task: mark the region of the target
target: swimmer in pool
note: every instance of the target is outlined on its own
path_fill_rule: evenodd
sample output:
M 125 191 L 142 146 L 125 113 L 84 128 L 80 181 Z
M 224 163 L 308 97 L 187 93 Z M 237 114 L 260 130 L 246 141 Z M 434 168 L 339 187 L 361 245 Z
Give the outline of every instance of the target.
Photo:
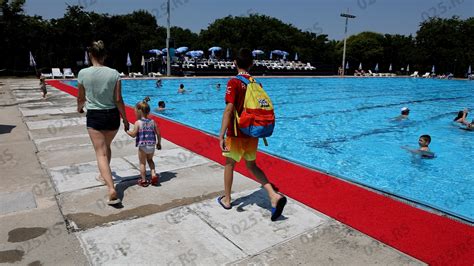
M 408 118 L 410 111 L 408 107 L 404 107 L 402 108 L 401 109 L 401 114 L 393 120 L 401 121 L 402 120 L 408 119 Z
M 420 147 L 419 149 L 411 149 L 407 147 L 403 147 L 401 148 L 405 149 L 414 154 L 420 155 L 422 159 L 423 158 L 430 159 L 435 157 L 435 156 L 434 152 L 430 151 L 429 146 L 430 142 L 431 144 L 431 139 L 430 135 L 423 135 L 419 137 L 418 143 Z

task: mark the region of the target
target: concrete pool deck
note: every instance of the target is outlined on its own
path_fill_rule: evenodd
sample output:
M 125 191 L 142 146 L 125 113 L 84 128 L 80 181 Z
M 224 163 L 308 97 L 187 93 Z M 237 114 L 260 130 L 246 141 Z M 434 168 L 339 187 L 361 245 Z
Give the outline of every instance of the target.
M 224 211 L 214 199 L 223 193 L 223 167 L 217 163 L 163 139 L 163 150 L 156 153 L 155 162 L 162 177 L 161 186 L 143 188 L 135 185 L 138 173 L 136 149 L 133 140 L 121 130 L 115 139 L 112 149 L 112 167 L 118 190 L 123 197 L 123 208 L 113 208 L 105 205 L 105 187 L 94 179 L 98 171 L 93 150 L 85 126 L 85 117 L 75 112 L 75 97 L 48 86 L 48 99 L 41 100 L 37 79 L 0 79 L 2 118 L 0 137 L 1 175 L 0 200 L 0 262 L 27 264 L 35 262 L 44 265 L 121 264 L 212 265 L 231 264 L 240 265 L 347 264 L 356 265 L 379 264 L 424 264 L 417 260 L 321 213 L 290 199 L 282 219 L 274 223 L 270 222 L 268 204 L 265 200 L 265 194 L 257 183 L 236 173 L 233 197 L 238 205 L 230 211 Z

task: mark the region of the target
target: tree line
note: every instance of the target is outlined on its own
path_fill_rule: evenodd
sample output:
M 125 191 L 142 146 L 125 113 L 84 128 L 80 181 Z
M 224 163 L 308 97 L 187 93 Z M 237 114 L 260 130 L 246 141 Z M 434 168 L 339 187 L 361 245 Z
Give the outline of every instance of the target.
M 154 16 L 147 11 L 141 10 L 125 15 L 111 15 L 85 11 L 81 6 L 68 6 L 63 18 L 46 20 L 39 16 L 30 16 L 25 14 L 23 8 L 26 0 L 0 0 L 0 33 L 2 37 L 0 51 L 0 75 L 30 75 L 35 72 L 29 65 L 29 50 L 34 55 L 38 68 L 71 67 L 76 71 L 82 67 L 86 47 L 94 40 L 104 40 L 109 53 L 107 61 L 108 65 L 121 71 L 126 71 L 126 57 L 129 52 L 133 64 L 132 70 L 141 71 L 140 60 L 147 50 L 166 47 L 166 27 L 158 25 Z M 350 66 L 349 73 L 362 63 L 365 70 L 373 69 L 377 63 L 381 72 L 387 72 L 391 63 L 394 73 L 410 65 L 410 71 L 429 72 L 434 64 L 438 73 L 452 72 L 459 77 L 465 76 L 468 67 L 474 60 L 474 17 L 463 20 L 456 16 L 447 19 L 431 18 L 422 22 L 415 36 L 384 34 L 372 32 L 363 32 L 349 37 L 347 41 L 347 58 Z M 326 34 L 301 30 L 272 17 L 251 13 L 249 16 L 229 16 L 216 20 L 198 34 L 179 27 L 171 27 L 173 47 L 187 46 L 192 49 L 205 51 L 212 46 L 219 46 L 225 48 L 221 55 L 225 57 L 227 48 L 234 54 L 242 47 L 264 50 L 266 54 L 261 58 L 268 58 L 270 51 L 276 49 L 290 52 L 289 60 L 297 53 L 301 61 L 310 62 L 323 72 L 336 73 L 341 63 L 343 44 L 342 40 L 329 40 Z

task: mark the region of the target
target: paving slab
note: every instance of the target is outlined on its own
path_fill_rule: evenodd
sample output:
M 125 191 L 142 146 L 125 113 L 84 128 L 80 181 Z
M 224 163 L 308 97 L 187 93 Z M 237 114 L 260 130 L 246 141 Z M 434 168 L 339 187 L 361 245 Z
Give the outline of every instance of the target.
M 71 145 L 67 148 L 58 150 L 48 151 L 39 151 L 37 154 L 44 168 L 51 168 L 61 166 L 84 163 L 90 162 L 92 160 L 96 157 L 95 152 L 91 144 L 84 144 L 80 145 Z M 128 156 L 137 152 L 135 147 L 128 142 L 127 141 L 127 145 L 114 141 L 114 143 L 111 148 L 112 148 L 112 157 L 121 157 Z
M 2 176 L 13 181 L 18 178 L 22 178 L 29 179 L 29 176 L 34 175 L 32 176 L 42 173 L 42 169 L 37 167 L 40 165 L 37 157 L 35 153 L 36 149 L 35 145 L 29 141 L 19 141 L 17 142 L 12 142 L 2 143 L 0 146 L 0 166 L 1 176 Z M 19 181 L 19 185 L 23 182 Z
M 227 265 L 276 265 L 280 266 L 295 265 L 392 265 L 427 265 L 392 248 L 336 221 L 329 221 L 314 229 L 304 233 L 286 242 L 283 242 L 262 252 L 257 255 L 248 257 L 242 260 L 233 262 Z
M 31 139 L 36 142 L 41 141 L 44 139 L 55 138 L 62 138 L 66 136 L 73 136 L 87 134 L 87 130 L 85 124 L 84 125 L 72 126 L 58 128 L 52 127 L 38 129 L 34 129 L 27 132 L 29 133 Z
M 73 164 L 66 166 L 54 167 L 49 169 L 50 175 L 58 193 L 62 193 L 101 185 L 103 184 L 95 179 L 99 173 L 96 161 L 79 164 Z M 157 173 L 161 173 L 194 166 L 208 163 L 211 161 L 179 147 L 174 149 L 157 151 L 155 158 L 156 169 Z M 136 179 L 140 176 L 139 167 L 138 156 L 129 156 L 124 159 L 120 158 L 112 158 L 111 163 L 112 174 L 115 184 L 127 180 Z M 151 171 L 147 170 L 148 176 Z
M 34 141 L 37 147 L 38 151 L 42 152 L 45 151 L 53 152 L 51 151 L 68 150 L 73 149 L 77 147 L 83 147 L 90 146 L 91 149 L 93 149 L 93 145 L 87 132 L 83 127 L 83 131 L 79 131 L 75 132 L 77 135 L 64 136 L 60 137 L 56 137 L 41 139 L 35 139 Z M 121 149 L 126 146 L 131 147 L 135 145 L 135 140 L 127 135 L 124 135 L 122 138 L 119 133 L 112 143 L 111 147 L 113 150 L 117 149 Z
M 223 194 L 223 168 L 211 163 L 203 165 L 195 166 L 161 173 L 160 186 L 156 187 L 152 186 L 144 188 L 137 185 L 135 180 L 119 183 L 116 187 L 123 204 L 120 208 L 113 208 L 106 206 L 106 187 L 103 186 L 69 192 L 58 195 L 62 211 L 68 221 L 75 224 L 77 230 L 82 230 L 120 220 L 140 217 L 205 200 L 213 199 Z M 236 173 L 233 187 L 234 191 L 242 191 L 259 187 L 257 183 Z
M 171 171 L 179 169 L 191 167 L 211 162 L 210 160 L 197 154 L 185 149 L 181 148 L 176 148 L 172 149 L 167 149 L 159 150 L 155 152 L 154 160 L 156 169 L 159 172 L 164 172 Z M 132 156 L 131 155 L 123 158 L 139 169 L 139 160 L 137 154 Z
M 44 203 L 39 202 L 39 205 L 44 205 L 44 207 L 39 206 L 38 208 L 21 212 L 11 213 L 7 215 L 0 215 L 0 263 L 8 263 L 8 265 L 15 263 L 21 265 L 43 265 L 88 265 L 87 259 L 76 236 L 68 232 L 67 227 L 55 201 L 54 197 L 42 200 L 48 202 Z
M 16 106 L 7 106 L 1 108 L 0 136 L 0 144 L 4 143 L 9 144 L 13 142 L 20 141 L 24 141 L 28 140 L 28 131 L 25 125 L 22 120 L 21 114 L 18 110 Z
M 29 130 L 44 129 L 59 128 L 75 126 L 80 125 L 86 125 L 86 118 L 84 117 L 74 117 L 76 118 L 63 119 L 59 119 L 45 120 L 26 122 L 26 126 L 27 125 Z
M 36 207 L 36 203 L 35 198 L 32 192 L 27 191 L 25 192 L 1 193 L 0 194 L 0 215 L 3 214 L 37 208 Z
M 45 114 L 34 116 L 23 117 L 23 120 L 26 121 L 35 121 L 48 120 L 67 119 L 73 118 L 82 117 L 79 113 L 75 112 L 71 113 L 63 113 L 49 114 Z
M 53 146 L 55 146 L 54 142 L 49 144 L 54 148 L 40 150 L 37 154 L 39 159 L 46 169 L 55 167 L 89 162 L 96 157 L 92 144 L 85 138 L 70 138 L 68 144 L 62 148 Z M 116 158 L 119 157 L 137 157 L 137 149 L 134 140 L 128 136 L 124 135 L 123 130 L 119 130 L 119 133 L 112 143 L 111 147 L 112 151 L 112 157 Z M 175 144 L 164 139 L 162 139 L 162 150 L 172 149 L 177 147 Z M 85 131 L 82 131 L 78 134 L 84 134 Z
M 49 169 L 50 175 L 58 193 L 62 193 L 70 191 L 78 190 L 102 185 L 103 184 L 95 179 L 99 174 L 97 162 L 93 160 L 93 162 L 78 164 L 74 164 L 67 166 L 56 167 Z M 131 179 L 137 179 L 140 173 L 135 167 L 123 159 L 119 158 L 112 158 L 111 163 L 112 174 L 113 178 L 116 183 Z
M 263 251 L 281 242 L 286 241 L 294 237 L 318 226 L 327 221 L 327 218 L 313 211 L 301 206 L 293 200 L 289 199 L 284 211 L 284 215 L 276 222 L 271 222 L 271 206 L 265 190 L 261 187 L 260 189 L 233 194 L 233 209 L 228 211 L 223 209 L 215 199 L 199 204 L 195 204 L 188 207 L 200 216 L 200 217 L 217 230 L 230 241 L 236 245 L 247 254 L 253 255 Z
M 213 199 L 170 210 L 131 221 L 125 221 L 105 227 L 100 227 L 78 233 L 80 239 L 94 264 L 110 264 L 145 263 L 142 253 L 148 254 L 146 263 L 159 264 L 169 263 L 173 265 L 186 262 L 196 265 L 220 265 L 254 255 L 261 251 L 272 247 L 283 240 L 292 238 L 323 223 L 326 219 L 292 201 L 288 202 L 288 217 L 292 218 L 293 222 L 283 221 L 275 223 L 270 222 L 269 217 L 261 218 L 261 207 L 256 204 L 251 204 L 244 207 L 246 214 L 242 214 L 243 211 L 226 211 Z M 241 196 L 250 201 L 263 205 L 265 200 L 259 189 L 236 194 L 235 198 Z M 132 243 L 140 243 L 136 247 Z
M 27 117 L 30 116 L 36 116 L 46 114 L 54 114 L 73 113 L 77 113 L 77 111 L 76 107 L 67 107 L 65 108 L 57 108 L 41 109 L 19 108 L 19 109 L 23 116 Z
M 173 210 L 130 221 L 125 221 L 105 227 L 96 228 L 77 234 L 82 244 L 92 265 L 115 265 L 120 264 L 139 265 L 143 264 L 166 265 L 222 265 L 230 261 L 245 257 L 244 253 L 237 247 L 223 237 L 198 216 L 192 213 L 186 214 L 178 224 L 170 223 L 168 217 Z
M 40 102 L 21 103 L 20 102 L 19 106 L 24 108 L 31 107 L 39 107 L 44 108 L 46 106 L 53 106 L 53 103 L 44 101 L 40 101 Z

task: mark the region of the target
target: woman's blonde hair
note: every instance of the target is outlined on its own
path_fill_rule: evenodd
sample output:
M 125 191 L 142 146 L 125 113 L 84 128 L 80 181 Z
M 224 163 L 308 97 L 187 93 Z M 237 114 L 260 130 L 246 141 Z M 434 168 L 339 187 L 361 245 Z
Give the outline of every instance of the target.
M 143 101 L 137 103 L 135 107 L 136 110 L 139 116 L 138 120 L 139 119 L 149 114 L 150 112 L 150 107 L 148 103 L 150 100 L 150 99 L 148 96 L 144 98 Z
M 91 46 L 87 48 L 87 51 L 95 58 L 99 60 L 102 60 L 106 58 L 107 52 L 103 41 L 99 40 L 100 41 L 93 42 Z

